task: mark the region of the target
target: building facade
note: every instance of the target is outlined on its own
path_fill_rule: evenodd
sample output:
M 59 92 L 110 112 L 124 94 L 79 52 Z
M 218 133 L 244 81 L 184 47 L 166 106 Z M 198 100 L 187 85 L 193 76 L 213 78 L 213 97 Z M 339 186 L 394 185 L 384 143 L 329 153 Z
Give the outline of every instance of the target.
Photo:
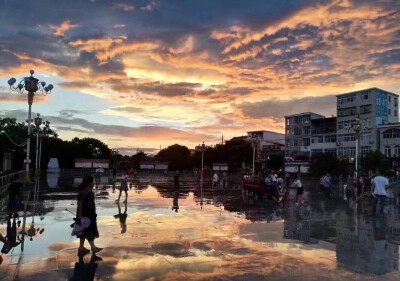
M 316 130 L 312 122 L 312 120 L 324 118 L 324 116 L 322 115 L 310 112 L 298 114 L 293 115 L 285 116 L 285 156 L 296 158 L 300 156 L 311 157 L 311 141 L 312 131 Z
M 380 147 L 380 151 L 385 155 L 388 157 L 396 158 L 400 157 L 400 123 L 392 123 L 394 124 L 383 125 L 379 127 L 379 134 L 380 142 L 379 140 Z
M 376 88 L 367 89 L 343 94 L 337 96 L 337 117 L 333 117 L 325 118 L 324 116 L 310 112 L 287 116 L 285 116 L 285 154 L 294 158 L 300 155 L 309 157 L 314 153 L 331 153 L 341 157 L 353 158 L 356 153 L 356 145 L 353 127 L 358 119 L 361 124 L 359 150 L 361 157 L 370 151 L 378 150 L 387 155 L 399 155 L 399 149 L 398 144 L 400 140 L 395 138 L 398 134 L 395 132 L 399 126 L 399 95 Z M 384 135 L 382 130 L 390 130 L 393 134 L 385 133 Z
M 362 129 L 360 133 L 360 149 L 361 155 L 365 155 L 369 151 L 379 150 L 379 131 L 377 127 L 391 123 L 395 123 L 399 121 L 398 112 L 398 95 L 376 88 L 367 89 L 343 94 L 337 96 L 337 134 L 338 156 L 343 156 L 350 157 L 355 155 L 355 139 L 352 127 L 358 117 L 362 125 Z
M 269 131 L 263 130 L 258 131 L 253 131 L 247 132 L 247 141 L 252 142 L 256 145 L 256 154 L 257 162 L 261 163 L 265 163 L 268 159 L 269 156 L 281 153 L 283 153 L 283 149 L 285 141 L 285 135 L 280 133 Z

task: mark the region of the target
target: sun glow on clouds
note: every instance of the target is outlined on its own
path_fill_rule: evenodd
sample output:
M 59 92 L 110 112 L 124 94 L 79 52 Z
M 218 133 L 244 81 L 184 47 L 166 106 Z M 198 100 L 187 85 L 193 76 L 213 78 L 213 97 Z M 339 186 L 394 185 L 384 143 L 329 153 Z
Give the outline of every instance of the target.
M 98 115 L 124 118 L 133 128 L 139 124 L 151 124 L 177 128 L 185 133 L 161 131 L 159 137 L 152 131 L 153 145 L 180 142 L 188 143 L 186 133 L 194 133 L 190 142 L 195 143 L 205 136 L 216 139 L 223 133 L 227 138 L 244 134 L 247 130 L 260 129 L 283 131 L 282 116 L 299 107 L 328 115 L 334 113 L 334 107 L 318 102 L 329 100 L 330 96 L 349 91 L 370 87 L 379 87 L 396 93 L 400 87 L 398 76 L 400 70 L 399 15 L 400 5 L 398 1 L 367 2 L 330 0 L 312 3 L 298 7 L 271 21 L 268 16 L 256 21 L 239 11 L 221 11 L 218 19 L 190 17 L 182 7 L 171 2 L 148 2 L 151 8 L 134 7 L 121 1 L 114 4 L 90 3 L 93 15 L 80 19 L 67 11 L 58 18 L 62 20 L 48 24 L 38 23 L 38 28 L 48 26 L 53 32 L 52 36 L 46 33 L 46 40 L 39 40 L 28 49 L 15 38 L 11 40 L 0 32 L 0 38 L 2 42 L 0 55 L 1 77 L 26 75 L 27 69 L 34 68 L 37 73 L 58 77 L 61 82 L 57 86 L 64 91 L 72 90 L 101 98 L 110 108 L 97 111 Z M 144 141 L 138 136 L 127 134 L 118 141 L 118 145 Z M 110 140 L 112 146 L 116 141 L 96 127 L 90 132 L 102 139 Z M 266 13 L 271 9 L 267 1 L 257 8 Z M 98 19 L 96 12 L 105 13 L 110 17 Z M 241 20 L 222 21 L 226 17 Z M 52 98 L 57 99 L 57 92 Z

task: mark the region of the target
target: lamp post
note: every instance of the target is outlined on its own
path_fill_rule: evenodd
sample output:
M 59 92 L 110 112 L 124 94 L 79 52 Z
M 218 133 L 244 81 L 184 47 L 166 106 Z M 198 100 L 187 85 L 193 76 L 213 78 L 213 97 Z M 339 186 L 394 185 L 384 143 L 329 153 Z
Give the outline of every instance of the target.
M 30 184 L 30 178 L 29 169 L 31 160 L 30 159 L 30 148 L 31 126 L 31 110 L 35 93 L 39 91 L 45 95 L 50 94 L 53 88 L 52 83 L 46 86 L 46 82 L 42 81 L 39 81 L 39 79 L 33 77 L 34 70 L 30 70 L 30 77 L 25 77 L 18 83 L 17 87 L 12 86 L 16 83 L 16 78 L 10 78 L 8 81 L 11 90 L 19 91 L 22 95 L 25 89 L 28 93 L 28 107 L 29 105 L 28 114 L 28 135 L 26 157 L 25 161 L 26 167 L 25 182 Z
M 359 153 L 359 143 L 360 133 L 362 129 L 362 125 L 359 118 L 356 118 L 356 122 L 353 124 L 352 128 L 354 131 L 354 135 L 356 144 L 355 159 L 355 176 L 358 177 L 358 171 Z
M 252 136 L 251 140 L 253 149 L 253 160 L 252 175 L 254 179 L 255 173 L 255 166 L 256 150 L 256 146 L 258 145 L 258 141 L 257 137 L 253 136 Z
M 34 118 L 34 122 L 36 126 L 36 160 L 35 171 L 37 177 L 39 174 L 39 141 L 40 127 L 42 123 L 42 118 L 40 118 L 40 113 L 39 115 L 38 113 L 36 118 Z

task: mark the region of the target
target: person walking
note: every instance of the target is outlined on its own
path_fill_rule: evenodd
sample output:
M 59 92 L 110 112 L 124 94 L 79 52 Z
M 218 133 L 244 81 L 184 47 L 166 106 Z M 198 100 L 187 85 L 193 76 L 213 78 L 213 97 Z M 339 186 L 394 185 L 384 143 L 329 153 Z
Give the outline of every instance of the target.
M 216 187 L 217 187 L 219 181 L 219 177 L 217 173 L 218 172 L 215 172 L 213 178 L 213 186 Z
M 124 201 L 122 202 L 127 202 L 128 194 L 128 182 L 129 176 L 127 172 L 124 172 L 123 177 L 122 175 L 121 183 L 119 189 L 119 194 L 118 199 L 114 202 L 119 203 L 122 192 L 124 191 L 126 196 Z
M 331 181 L 331 177 L 330 173 L 327 173 L 323 179 L 324 191 L 325 189 L 326 198 L 330 198 Z
M 389 182 L 387 178 L 381 175 L 380 174 L 377 170 L 377 174 L 373 180 L 373 187 L 374 189 L 373 194 L 374 198 L 373 200 L 372 215 L 375 216 L 376 214 L 376 209 L 378 201 L 379 199 L 380 203 L 380 215 L 384 217 L 384 208 L 385 202 L 387 195 L 388 195 L 387 190 L 389 186 Z
M 99 237 L 99 232 L 97 226 L 97 218 L 95 202 L 95 197 L 93 191 L 94 184 L 93 181 L 93 177 L 89 176 L 85 176 L 82 181 L 81 185 L 79 187 L 79 192 L 77 196 L 78 206 L 76 214 L 76 219 L 77 223 L 81 223 L 81 218 L 88 218 L 90 221 L 89 227 L 85 228 L 82 234 L 77 236 L 80 240 L 80 244 L 78 250 L 78 255 L 84 255 L 90 252 L 84 245 L 85 240 L 88 240 L 93 254 L 98 252 L 103 249 L 96 246 L 95 247 L 94 240 Z
M 320 191 L 323 192 L 324 192 L 325 188 L 324 187 L 324 179 L 325 175 L 321 177 L 319 182 L 320 186 Z
M 296 180 L 292 183 L 291 187 L 295 188 L 296 190 L 296 206 L 302 205 L 303 203 L 303 198 L 302 198 L 304 191 L 299 175 Z
M 114 166 L 112 173 L 114 183 L 116 181 L 117 171 L 117 170 Z

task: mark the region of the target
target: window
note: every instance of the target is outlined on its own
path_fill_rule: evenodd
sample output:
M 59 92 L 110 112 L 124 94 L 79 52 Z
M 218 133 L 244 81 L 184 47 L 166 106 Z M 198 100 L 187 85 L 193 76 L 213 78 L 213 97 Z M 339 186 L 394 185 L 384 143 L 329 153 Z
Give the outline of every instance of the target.
M 384 150 L 384 154 L 387 156 L 390 156 L 391 154 L 391 147 L 389 146 L 385 146 Z
M 397 117 L 398 115 L 398 111 L 396 110 L 394 110 L 394 116 Z
M 371 151 L 371 147 L 369 146 L 361 146 L 361 155 L 364 156 L 369 152 Z
M 391 109 L 388 109 L 388 115 L 391 115 Z
M 353 141 L 355 140 L 354 135 L 355 134 L 342 134 L 337 136 L 339 137 L 338 138 L 340 142 L 348 142 Z
M 303 135 L 310 135 L 311 131 L 311 130 L 309 126 L 305 127 L 303 129 Z
M 336 135 L 328 135 L 330 136 L 325 136 L 325 143 L 336 143 L 337 137 L 336 139 Z
M 294 135 L 298 136 L 302 134 L 302 132 L 301 128 L 295 127 L 294 130 Z
M 347 116 L 356 115 L 357 113 L 357 108 L 355 107 L 347 107 L 349 108 L 338 109 L 338 117 L 343 117 Z
M 396 138 L 400 138 L 400 129 L 390 129 L 383 132 L 383 138 L 386 139 Z
M 355 101 L 355 96 L 353 93 L 352 95 L 348 95 L 344 96 L 338 98 L 338 104 L 343 104 Z
M 360 114 L 367 114 L 372 112 L 372 105 L 370 104 L 368 105 L 366 105 L 360 106 Z
M 286 147 L 290 147 L 290 140 L 286 140 Z
M 325 151 L 323 152 L 328 153 L 334 155 L 338 154 L 337 153 L 337 152 L 336 148 L 331 148 L 333 149 L 325 149 Z
M 356 124 L 356 120 L 348 120 L 346 121 L 339 121 L 338 123 L 338 127 L 339 131 L 341 129 L 350 129 L 352 127 L 355 122 Z
M 290 133 L 290 129 L 287 129 L 286 132 L 287 135 L 291 134 Z
M 394 148 L 394 155 L 396 156 L 400 156 L 400 145 L 396 145 Z
M 363 142 L 368 142 L 372 140 L 372 136 L 371 133 L 362 133 L 360 136 L 360 140 Z
M 355 154 L 355 147 L 348 147 L 346 148 L 339 148 L 338 151 L 338 156 L 354 156 Z
M 391 96 L 389 94 L 388 98 L 390 104 L 391 101 Z
M 303 141 L 303 146 L 310 146 L 310 138 L 304 138 Z
M 363 96 L 363 100 L 368 100 L 369 99 L 369 95 L 368 94 L 364 94 Z
M 324 141 L 323 136 L 317 136 L 312 139 L 312 143 L 323 143 Z
M 324 153 L 323 152 L 323 150 L 321 149 L 312 149 L 312 154 Z
M 288 125 L 289 127 L 290 123 L 290 118 L 287 118 L 286 121 L 286 125 Z
M 298 139 L 294 139 L 293 142 L 293 146 L 299 146 L 299 140 Z
M 394 102 L 394 103 L 397 108 L 398 104 L 398 99 L 396 98 L 395 97 Z

